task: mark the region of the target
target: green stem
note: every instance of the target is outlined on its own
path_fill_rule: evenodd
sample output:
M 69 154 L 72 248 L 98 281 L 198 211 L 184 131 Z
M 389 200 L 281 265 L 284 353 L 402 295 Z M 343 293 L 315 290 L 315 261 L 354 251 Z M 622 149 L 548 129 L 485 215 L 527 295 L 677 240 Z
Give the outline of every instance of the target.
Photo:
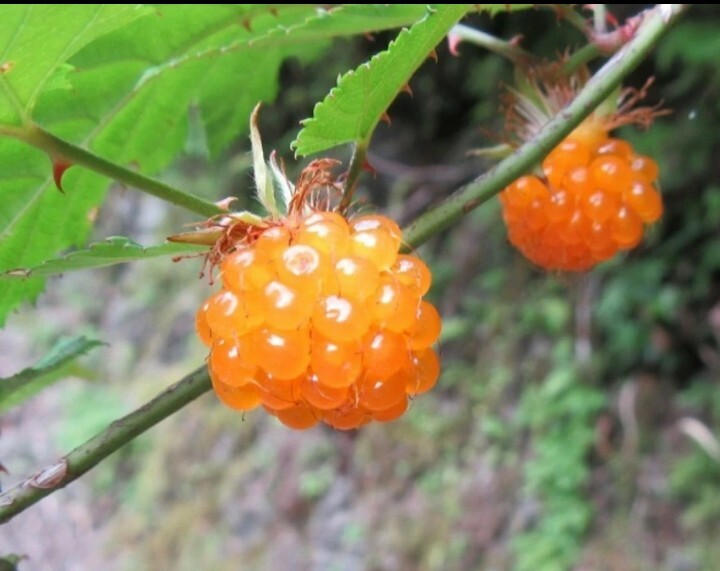
M 593 18 L 593 24 L 595 32 L 599 34 L 607 33 L 607 10 L 605 4 L 592 4 Z
M 577 29 L 585 35 L 587 35 L 589 28 L 587 21 L 570 5 L 566 4 L 555 4 L 550 6 L 555 8 L 562 17 L 570 23 Z
M 588 43 L 578 50 L 574 52 L 562 66 L 562 70 L 565 75 L 570 75 L 580 67 L 592 60 L 602 55 L 602 53 L 598 45 L 594 43 Z
M 449 227 L 462 216 L 499 193 L 504 187 L 527 172 L 546 155 L 576 127 L 619 86 L 623 78 L 631 72 L 646 56 L 662 36 L 688 7 L 682 4 L 663 4 L 647 12 L 634 38 L 621 49 L 591 78 L 578 95 L 562 112 L 548 122 L 538 134 L 491 170 L 452 194 L 438 206 L 422 215 L 406 228 L 404 234 L 405 242 L 416 248 L 432 236 Z
M 211 202 L 193 195 L 104 159 L 93 153 L 68 142 L 35 125 L 22 128 L 0 127 L 0 135 L 12 136 L 40 149 L 48 154 L 53 161 L 61 160 L 71 165 L 79 165 L 161 199 L 206 217 L 213 216 L 223 212 L 218 206 Z
M 206 366 L 202 366 L 161 393 L 151 401 L 135 411 L 111 424 L 95 436 L 53 464 L 43 469 L 0 495 L 0 525 L 46 496 L 64 487 L 88 471 L 111 454 L 133 439 L 209 390 L 211 386 Z
M 498 38 L 490 34 L 462 24 L 457 24 L 451 30 L 448 36 L 477 45 L 497 54 L 507 58 L 514 62 L 526 62 L 535 60 L 536 57 L 513 43 Z
M 345 212 L 350 205 L 355 188 L 359 177 L 365 164 L 367 153 L 367 142 L 363 141 L 355 145 L 351 161 L 349 166 L 342 199 L 339 206 L 340 212 Z

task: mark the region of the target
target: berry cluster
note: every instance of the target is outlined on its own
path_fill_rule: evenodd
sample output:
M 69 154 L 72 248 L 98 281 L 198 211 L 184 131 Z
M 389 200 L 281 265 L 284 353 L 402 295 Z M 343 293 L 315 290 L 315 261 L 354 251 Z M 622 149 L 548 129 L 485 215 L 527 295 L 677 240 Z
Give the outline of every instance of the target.
M 269 223 L 238 244 L 220 263 L 222 289 L 210 297 L 197 313 L 196 326 L 202 341 L 211 348 L 209 368 L 214 390 L 223 403 L 232 408 L 246 412 L 261 405 L 283 423 L 294 429 L 306 429 L 322 421 L 339 430 L 354 429 L 373 420 L 389 421 L 401 416 L 408 407 L 408 397 L 431 390 L 439 376 L 439 359 L 432 346 L 438 339 L 441 325 L 437 310 L 422 298 L 430 287 L 431 275 L 426 265 L 414 256 L 398 254 L 402 232 L 392 220 L 378 215 L 360 216 L 349 221 L 334 211 L 320 211 L 304 216 L 290 217 Z
M 629 143 L 606 136 L 606 132 L 596 129 L 580 129 L 565 140 L 549 154 L 542 164 L 543 176 L 524 176 L 507 187 L 500 195 L 510 242 L 535 264 L 547 270 L 583 271 L 600 262 L 611 258 L 619 251 L 634 248 L 642 241 L 644 225 L 658 221 L 663 210 L 661 197 L 655 185 L 658 174 L 657 164 L 650 158 L 636 154 Z

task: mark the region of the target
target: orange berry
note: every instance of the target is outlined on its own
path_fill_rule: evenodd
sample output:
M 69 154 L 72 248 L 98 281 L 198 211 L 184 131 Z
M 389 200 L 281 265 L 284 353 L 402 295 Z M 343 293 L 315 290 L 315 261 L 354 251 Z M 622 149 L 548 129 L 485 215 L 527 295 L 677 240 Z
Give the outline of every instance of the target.
M 643 222 L 632 209 L 626 206 L 622 206 L 611 221 L 612 227 L 612 234 L 615 241 L 621 249 L 630 249 L 636 247 L 642 239 L 643 231 Z
M 627 142 L 620 139 L 608 138 L 600 143 L 595 150 L 595 155 L 613 155 L 626 161 L 634 156 L 634 152 L 632 146 Z
M 402 237 L 402 232 L 399 226 L 390 218 L 380 215 L 364 215 L 351 219 L 350 226 L 353 233 L 382 229 L 388 232 L 399 245 Z
M 363 350 L 363 361 L 365 374 L 373 377 L 384 378 L 389 377 L 409 361 L 410 357 L 406 336 L 389 330 L 379 330 L 370 333 L 367 337 Z
M 509 186 L 505 192 L 508 206 L 521 211 L 525 210 L 536 199 L 544 194 L 546 190 L 545 185 L 537 177 L 531 176 L 523 176 Z
M 571 202 L 574 204 L 578 197 L 585 194 L 591 186 L 590 179 L 590 173 L 588 167 L 577 167 L 568 171 L 564 183 L 563 189 L 566 190 L 571 198 Z
M 415 319 L 419 300 L 410 289 L 402 285 L 393 276 L 382 276 L 380 284 L 375 294 L 374 305 L 372 309 L 372 321 L 385 328 L 395 331 L 402 331 L 411 327 Z
M 350 430 L 358 428 L 367 422 L 370 417 L 370 413 L 364 408 L 350 404 L 348 404 L 340 408 L 323 412 L 323 420 L 332 427 L 338 430 Z
M 265 372 L 279 379 L 292 379 L 302 374 L 308 367 L 310 360 L 310 344 L 307 329 L 301 329 L 297 331 L 285 331 L 272 329 L 264 327 L 254 333 L 254 346 L 256 353 L 256 361 Z
M 299 291 L 290 287 L 279 281 L 273 280 L 267 284 L 261 294 L 263 315 L 268 326 L 278 329 L 295 329 L 308 321 L 312 312 L 312 296 L 306 294 L 304 295 Z
M 423 349 L 429 347 L 438 340 L 441 330 L 441 319 L 435 307 L 426 301 L 421 301 L 417 309 L 415 322 L 409 331 L 409 347 L 413 350 Z
M 421 297 L 427 293 L 430 288 L 431 282 L 431 274 L 429 269 L 425 263 L 420 259 L 414 256 L 402 254 L 397 256 L 397 260 L 390 270 L 400 284 L 405 287 L 415 295 Z
M 308 245 L 296 244 L 283 251 L 276 264 L 279 280 L 302 291 L 314 296 L 321 291 L 323 282 L 328 274 L 330 269 L 327 261 L 318 250 Z
M 661 197 L 653 183 L 657 177 L 657 164 L 649 158 L 635 155 L 631 145 L 622 140 L 609 138 L 599 119 L 591 117 L 550 153 L 543 163 L 543 177 L 524 176 L 508 186 L 500 195 L 504 220 L 508 230 L 508 240 L 536 265 L 549 270 L 584 271 L 602 261 L 612 258 L 619 251 L 638 246 L 643 234 L 643 223 L 652 223 L 658 220 L 663 210 Z
M 598 188 L 610 193 L 619 194 L 631 183 L 632 173 L 629 165 L 627 159 L 612 155 L 597 157 L 590 165 L 589 169 L 592 182 Z
M 350 232 L 346 219 L 334 212 L 316 212 L 305 219 L 296 236 L 295 243 L 310 246 L 330 257 L 331 260 L 336 260 L 346 255 L 349 251 L 350 237 Z
M 221 271 L 224 287 L 237 292 L 244 290 L 252 290 L 261 288 L 273 279 L 275 272 L 272 260 L 267 253 L 253 248 L 243 247 L 228 256 L 221 265 Z
M 584 215 L 593 222 L 602 223 L 610 219 L 617 210 L 621 201 L 614 194 L 598 189 L 582 197 L 580 206 Z
M 612 231 L 609 223 L 591 222 L 588 226 L 583 237 L 591 256 L 598 262 L 606 260 L 610 258 L 616 253 L 618 249 L 617 245 L 613 239 Z
M 252 359 L 248 351 L 242 349 L 247 346 L 242 341 L 232 342 L 225 339 L 218 339 L 213 345 L 210 355 L 209 362 L 209 369 L 215 377 L 218 380 L 226 385 L 235 387 L 244 385 L 252 382 L 257 370 L 257 366 Z
M 257 295 L 252 292 L 245 294 L 237 294 L 229 290 L 222 290 L 207 300 L 206 320 L 213 337 L 231 338 L 235 336 L 244 334 L 261 323 L 263 318 L 261 308 L 257 301 Z
M 363 358 L 362 347 L 358 341 L 343 343 L 328 340 L 318 336 L 313 338 L 311 353 L 311 369 L 319 381 L 324 385 L 331 388 L 345 388 L 355 383 L 361 373 L 363 365 Z
M 636 180 L 626 192 L 624 196 L 625 201 L 630 208 L 646 223 L 652 223 L 658 220 L 662 214 L 663 210 L 662 201 L 658 192 L 654 187 L 642 180 Z
M 335 265 L 335 272 L 333 276 L 333 280 L 336 284 L 338 293 L 342 296 L 358 300 L 363 300 L 375 292 L 380 282 L 380 276 L 377 267 L 372 262 L 365 258 L 354 256 L 340 258 Z
M 654 183 L 659 174 L 659 169 L 657 163 L 649 157 L 643 156 L 635 156 L 631 161 L 630 166 L 633 173 L 639 175 L 648 183 Z
M 395 262 L 401 240 L 401 232 L 398 226 L 390 220 L 381 216 L 362 216 L 352 221 L 351 225 L 352 233 L 350 237 L 350 251 L 353 255 L 365 258 L 371 261 L 381 270 L 388 270 Z
M 332 387 L 320 382 L 316 375 L 303 375 L 299 382 L 299 386 L 300 392 L 305 402 L 320 410 L 329 410 L 336 409 L 341 406 L 347 401 L 349 393 L 349 387 Z
M 300 377 L 289 379 L 279 379 L 272 376 L 261 370 L 256 377 L 256 385 L 262 404 L 275 410 L 280 410 L 291 407 L 302 401 L 299 386 Z
M 304 403 L 300 403 L 291 407 L 279 410 L 275 410 L 275 416 L 287 427 L 297 430 L 305 430 L 311 428 L 317 424 L 320 419 L 317 412 Z
M 552 192 L 548 206 L 546 215 L 552 226 L 552 223 L 568 219 L 571 216 L 575 209 L 575 201 L 573 196 L 566 190 L 561 188 Z
M 427 348 L 414 354 L 412 360 L 413 373 L 408 379 L 405 389 L 407 393 L 412 396 L 424 393 L 428 391 L 434 387 L 438 379 L 440 372 L 440 362 L 437 353 L 432 349 Z
M 389 408 L 378 411 L 371 411 L 370 416 L 375 420 L 379 422 L 389 422 L 395 420 L 403 415 L 406 411 L 408 407 L 408 398 L 403 398 Z
M 260 235 L 254 244 L 254 252 L 268 259 L 273 260 L 279 258 L 288 247 L 290 243 L 292 235 L 290 229 L 286 226 L 280 225 L 278 226 L 271 226 Z
M 436 309 L 422 298 L 430 288 L 431 274 L 425 263 L 411 255 L 397 254 L 402 240 L 400 228 L 388 218 L 375 215 L 361 216 L 349 222 L 335 212 L 316 212 L 303 217 L 296 212 L 285 220 L 272 220 L 265 229 L 243 228 L 237 243 L 228 245 L 228 253 L 220 262 L 223 289 L 209 297 L 195 316 L 196 328 L 202 341 L 211 348 L 208 365 L 214 388 L 222 403 L 245 412 L 261 405 L 284 424 L 295 429 L 306 429 L 321 421 L 339 430 L 354 429 L 374 420 L 384 422 L 400 417 L 408 408 L 408 397 L 430 389 L 439 375 L 439 360 L 431 347 L 440 334 L 440 318 Z M 522 200 L 528 192 L 532 201 L 543 203 L 550 201 L 548 189 L 537 179 L 530 179 L 516 186 Z M 522 232 L 531 232 L 532 220 Z M 540 208 L 536 216 L 545 217 Z
M 586 145 L 578 140 L 567 138 L 547 156 L 543 163 L 543 169 L 548 181 L 552 186 L 559 187 L 568 172 L 574 168 L 587 166 L 590 158 L 590 152 Z
M 207 311 L 209 307 L 209 301 L 206 301 L 196 313 L 195 327 L 202 342 L 209 347 L 212 345 L 212 338 L 213 338 L 211 329 L 207 320 Z
M 219 399 L 227 406 L 234 409 L 244 411 L 249 411 L 260 406 L 261 402 L 260 395 L 255 384 L 251 383 L 239 386 L 230 386 L 216 379 L 211 370 L 211 377 L 213 388 Z
M 386 378 L 379 378 L 375 376 L 367 376 L 360 380 L 358 385 L 359 397 L 359 404 L 370 411 L 380 411 L 391 407 L 395 405 L 405 397 L 405 388 L 412 375 L 407 370 L 403 369 Z
M 367 311 L 357 302 L 351 299 L 335 295 L 331 295 L 321 299 L 315 306 L 312 319 L 314 328 L 323 336 L 342 342 L 352 341 L 363 336 L 370 325 L 370 318 Z

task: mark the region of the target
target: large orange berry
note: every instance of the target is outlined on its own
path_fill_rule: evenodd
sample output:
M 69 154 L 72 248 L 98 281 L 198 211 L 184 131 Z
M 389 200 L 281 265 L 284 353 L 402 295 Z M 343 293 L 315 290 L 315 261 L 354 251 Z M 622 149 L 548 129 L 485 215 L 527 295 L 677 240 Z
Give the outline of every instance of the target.
M 537 266 L 547 270 L 584 271 L 622 251 L 634 248 L 642 239 L 645 224 L 656 222 L 662 214 L 662 200 L 657 188 L 658 166 L 651 158 L 637 153 L 628 142 L 610 136 L 611 131 L 621 126 L 632 124 L 647 126 L 658 116 L 666 114 L 667 110 L 637 105 L 645 97 L 648 84 L 640 89 L 619 89 L 615 100 L 607 99 L 550 152 L 532 174 L 519 178 L 504 189 L 499 196 L 509 241 Z M 565 112 L 593 75 L 584 64 L 567 73 L 565 61 L 529 65 L 517 89 L 512 90 L 505 99 L 506 123 L 506 138 L 512 145 L 530 141 L 540 133 L 554 117 Z
M 611 258 L 618 252 L 636 247 L 643 238 L 644 225 L 658 221 L 663 209 L 661 196 L 654 185 L 658 174 L 657 165 L 651 158 L 636 154 L 629 143 L 609 137 L 599 122 L 590 122 L 587 126 L 574 132 L 549 154 L 543 162 L 541 174 L 522 177 L 507 187 L 500 195 L 509 241 L 537 266 L 547 270 L 584 271 L 600 262 Z
M 221 269 L 222 288 L 208 298 L 196 315 L 196 328 L 201 339 L 211 350 L 208 364 L 216 394 L 229 407 L 245 411 L 261 406 L 291 429 L 307 429 L 321 421 L 339 430 L 355 429 L 371 421 L 387 422 L 401 416 L 408 408 L 408 399 L 429 390 L 438 379 L 440 367 L 436 352 L 430 347 L 438 341 L 441 326 L 438 311 L 422 298 L 430 288 L 431 274 L 426 265 L 414 255 L 398 254 L 402 239 L 398 225 L 382 215 L 367 215 L 348 220 L 336 212 L 299 209 L 264 226 L 244 227 L 217 262 Z M 630 239 L 631 223 L 623 218 L 615 222 L 614 231 Z

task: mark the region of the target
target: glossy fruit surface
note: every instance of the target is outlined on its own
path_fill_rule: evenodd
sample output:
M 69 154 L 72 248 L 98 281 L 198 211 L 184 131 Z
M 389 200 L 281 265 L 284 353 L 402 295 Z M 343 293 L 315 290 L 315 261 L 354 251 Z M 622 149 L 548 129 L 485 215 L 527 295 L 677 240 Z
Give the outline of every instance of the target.
M 244 237 L 220 262 L 222 288 L 208 298 L 196 315 L 196 328 L 201 339 L 211 350 L 208 362 L 214 389 L 221 400 L 233 409 L 247 411 L 261 406 L 290 428 L 302 430 L 323 422 L 339 430 L 353 429 L 373 421 L 386 422 L 401 416 L 408 409 L 408 399 L 433 388 L 440 373 L 439 357 L 432 347 L 438 340 L 441 325 L 438 311 L 423 298 L 430 286 L 431 276 L 428 267 L 415 256 L 398 253 L 402 238 L 398 225 L 381 215 L 366 215 L 347 220 L 336 212 L 318 212 L 277 221 Z M 626 217 L 617 232 L 629 234 L 634 219 Z
M 574 132 L 549 154 L 542 163 L 542 176 L 524 176 L 509 185 L 500 195 L 509 241 L 537 266 L 547 270 L 584 271 L 622 251 L 636 247 L 643 239 L 644 225 L 656 222 L 663 213 L 662 198 L 655 185 L 658 174 L 657 163 L 648 157 L 636 154 L 629 143 L 609 136 L 599 127 Z

